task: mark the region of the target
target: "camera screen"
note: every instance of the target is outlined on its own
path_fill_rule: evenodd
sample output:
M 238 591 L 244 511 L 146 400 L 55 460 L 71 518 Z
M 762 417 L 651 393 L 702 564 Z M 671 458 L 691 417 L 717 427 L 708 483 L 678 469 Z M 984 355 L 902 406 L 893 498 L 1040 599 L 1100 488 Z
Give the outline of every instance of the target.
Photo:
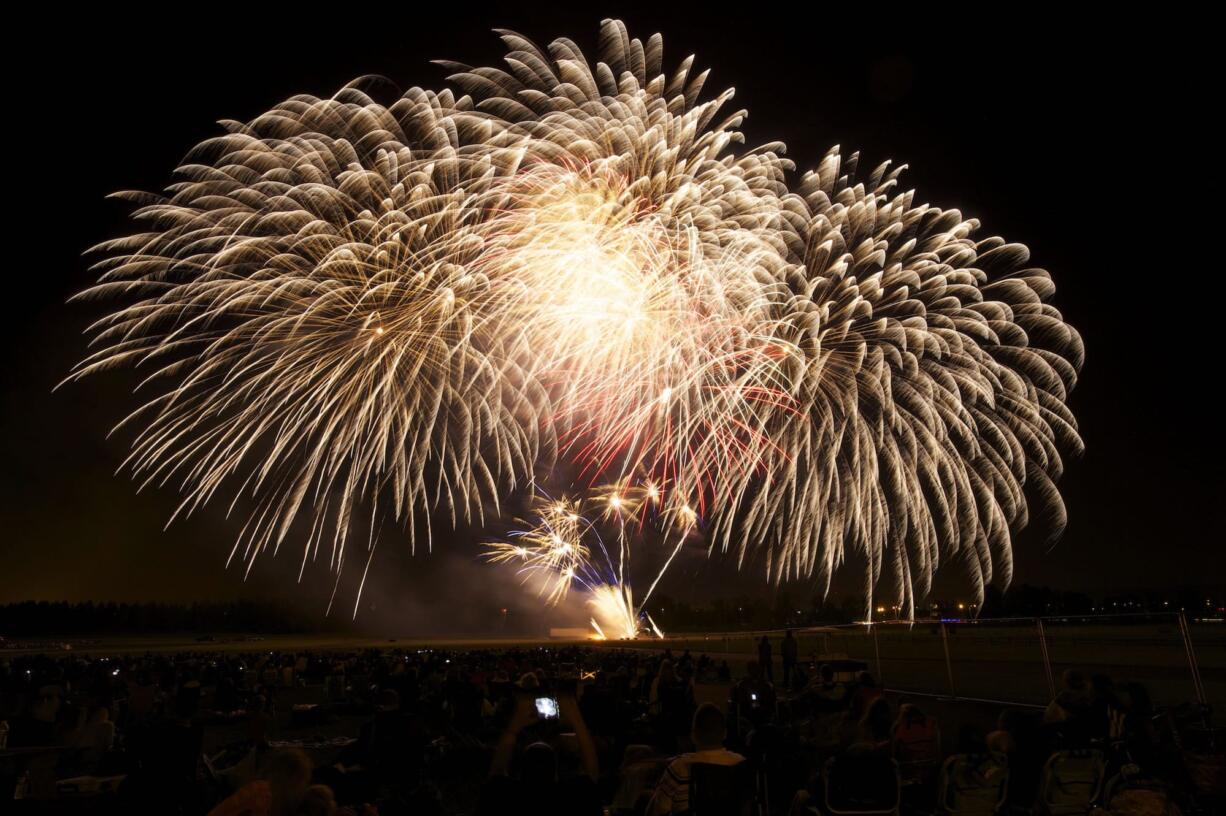
M 557 717 L 559 712 L 556 699 L 549 697 L 538 697 L 535 701 L 535 706 L 538 716 L 543 719 L 553 719 Z

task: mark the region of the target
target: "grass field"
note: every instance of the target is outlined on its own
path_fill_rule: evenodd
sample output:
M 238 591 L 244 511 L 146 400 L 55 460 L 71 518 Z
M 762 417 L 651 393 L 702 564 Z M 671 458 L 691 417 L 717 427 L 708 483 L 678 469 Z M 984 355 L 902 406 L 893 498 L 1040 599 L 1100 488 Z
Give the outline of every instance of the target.
M 836 627 L 796 630 L 802 660 L 841 655 L 864 661 L 893 690 L 1041 705 L 1050 700 L 1051 692 L 1038 631 L 1033 622 L 980 622 L 950 625 L 944 640 L 938 626 L 882 624 L 874 634 L 864 627 Z M 1048 621 L 1045 634 L 1052 677 L 1057 685 L 1064 669 L 1077 668 L 1089 673 L 1105 673 L 1117 681 L 1136 680 L 1146 684 L 1158 705 L 1171 705 L 1195 699 L 1195 689 L 1178 623 L 1061 623 Z M 447 639 L 280 635 L 261 637 L 216 636 L 211 640 L 199 640 L 196 634 L 176 636 L 135 636 L 80 640 L 49 640 L 23 648 L 0 649 L 0 658 L 35 652 L 69 653 L 60 643 L 72 644 L 72 653 L 100 655 L 149 652 L 342 650 L 372 648 L 496 648 L 514 646 L 555 646 L 574 641 L 596 646 L 594 641 L 510 638 Z M 672 635 L 664 641 L 604 642 L 599 646 L 702 651 L 738 665 L 756 657 L 756 634 L 750 633 Z M 1219 711 L 1226 711 L 1226 625 L 1193 624 L 1190 630 L 1206 698 Z M 771 633 L 776 663 L 779 659 L 779 633 Z
M 982 621 L 948 625 L 944 640 L 939 627 L 928 624 L 878 626 L 875 634 L 864 626 L 795 630 L 802 658 L 842 655 L 864 661 L 891 689 L 1041 705 L 1051 700 L 1051 691 L 1037 627 L 1030 621 Z M 1046 623 L 1045 636 L 1053 683 L 1059 686 L 1061 673 L 1068 668 L 1107 675 L 1117 682 L 1134 680 L 1146 684 L 1158 705 L 1174 705 L 1197 697 L 1185 647 L 1177 621 L 1166 623 Z M 1191 624 L 1190 633 L 1207 701 L 1219 711 L 1226 711 L 1226 624 Z M 748 633 L 670 637 L 667 642 L 673 649 L 725 654 L 733 659 L 746 660 L 756 657 L 756 637 Z M 770 634 L 776 663 L 779 659 L 779 633 Z

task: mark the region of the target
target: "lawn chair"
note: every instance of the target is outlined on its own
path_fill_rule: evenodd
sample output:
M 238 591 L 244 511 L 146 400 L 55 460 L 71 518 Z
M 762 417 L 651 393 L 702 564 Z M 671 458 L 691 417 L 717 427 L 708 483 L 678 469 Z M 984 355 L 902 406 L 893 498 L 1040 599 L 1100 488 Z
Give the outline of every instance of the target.
M 902 786 L 921 785 L 929 782 L 941 767 L 940 734 L 937 718 L 927 715 L 923 723 L 901 724 L 896 727 L 893 736 L 893 755 L 899 767 Z
M 1103 799 L 1104 809 L 1113 816 L 1180 816 L 1181 810 L 1173 799 L 1169 786 L 1160 780 L 1142 772 L 1136 765 L 1124 767 L 1121 772 L 1107 783 Z
M 891 758 L 873 753 L 847 754 L 831 757 L 825 764 L 823 774 L 825 812 L 831 816 L 878 814 L 897 814 L 900 808 L 901 788 L 897 763 Z
M 999 812 L 1004 807 L 1008 793 L 1009 770 L 1007 758 L 1002 754 L 992 752 L 985 754 L 961 754 L 949 757 L 942 766 L 939 777 L 938 805 L 940 812 L 954 816 L 990 816 Z
M 1080 750 L 1058 751 L 1050 756 L 1044 767 L 1040 784 L 1039 809 L 1050 816 L 1073 816 L 1077 814 L 1087 814 L 1095 807 L 1102 795 L 1105 773 L 1105 761 L 1102 752 L 1094 749 L 1078 749 Z
M 691 816 L 757 816 L 754 771 L 749 761 L 743 761 L 733 765 L 720 765 L 709 763 L 696 763 L 690 766 L 689 799 Z

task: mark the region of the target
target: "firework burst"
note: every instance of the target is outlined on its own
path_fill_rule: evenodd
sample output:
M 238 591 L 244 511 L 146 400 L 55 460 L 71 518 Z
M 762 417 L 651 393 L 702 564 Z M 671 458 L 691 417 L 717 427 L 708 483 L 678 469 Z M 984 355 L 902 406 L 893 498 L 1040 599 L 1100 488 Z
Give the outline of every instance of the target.
M 566 512 L 488 554 L 550 572 L 562 596 L 599 554 L 617 571 L 584 587 L 610 611 L 600 626 L 622 634 L 639 625 L 623 567 L 648 515 L 672 533 L 666 567 L 701 518 L 711 552 L 759 553 L 771 579 L 813 576 L 824 589 L 852 550 L 864 557 L 867 605 L 883 574 L 909 612 L 945 558 L 961 562 L 976 590 L 1011 575 L 1011 534 L 1037 513 L 1057 532 L 1065 516 L 1054 482 L 1081 443 L 1066 401 L 1083 360 L 1081 339 L 1050 304 L 1053 282 L 1020 245 L 978 236 L 978 221 L 916 201 L 887 163 L 860 177 L 857 156 L 834 151 L 796 179 L 779 143 L 740 149 L 743 111 L 725 112 L 732 90 L 706 98 L 692 57 L 666 71 L 660 36 L 633 40 L 619 21 L 604 21 L 595 64 L 566 38 L 543 48 L 512 32 L 499 32 L 510 50 L 503 69 L 448 63 L 451 87 L 437 92 L 414 88 L 385 105 L 352 84 L 326 100 L 300 95 L 193 148 L 164 194 L 129 193 L 137 229 L 97 248 L 100 282 L 81 296 L 120 304 L 92 327 L 94 349 L 71 378 L 123 366 L 143 369 L 145 402 L 121 423 L 135 433 L 127 465 L 143 484 L 171 484 L 183 492 L 182 515 L 224 495 L 248 515 L 233 552 L 250 563 L 288 539 L 302 543 L 302 565 L 324 552 L 339 576 L 356 514 L 396 520 L 412 538 L 417 522 L 480 523 L 508 496 L 561 463 L 603 497 L 602 520 L 618 530 L 612 552 L 584 550 Z

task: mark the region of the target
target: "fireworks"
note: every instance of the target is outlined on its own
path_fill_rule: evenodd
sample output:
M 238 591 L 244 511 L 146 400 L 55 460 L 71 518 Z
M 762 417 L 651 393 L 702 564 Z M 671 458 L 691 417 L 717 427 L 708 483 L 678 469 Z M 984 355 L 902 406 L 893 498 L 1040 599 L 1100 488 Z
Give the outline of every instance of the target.
M 486 543 L 484 557 L 490 563 L 515 565 L 526 582 L 536 580 L 540 595 L 552 605 L 560 604 L 576 586 L 585 593 L 593 630 L 600 638 L 633 638 L 644 632 L 663 636 L 644 608 L 662 576 L 697 523 L 696 515 L 684 505 L 674 519 L 662 491 L 653 484 L 623 483 L 591 491 L 584 496 L 555 499 L 538 492 L 533 498 L 532 521 L 524 522 L 526 528 L 512 531 L 504 538 Z M 641 534 L 651 521 L 661 536 L 661 550 L 669 554 L 637 607 L 629 578 L 632 554 L 637 550 L 642 553 Z
M 418 524 L 484 523 L 508 496 L 562 465 L 593 491 L 580 508 L 557 505 L 528 531 L 488 550 L 491 557 L 550 574 L 553 601 L 579 582 L 593 599 L 598 628 L 624 634 L 642 626 L 623 577 L 646 516 L 666 534 L 665 569 L 701 520 L 710 552 L 758 553 L 770 579 L 813 576 L 824 589 L 852 549 L 864 555 L 867 605 L 883 574 L 908 612 L 927 590 L 942 558 L 962 560 L 976 590 L 1011 573 L 1011 533 L 1038 511 L 1057 532 L 1065 514 L 1054 483 L 1062 471 L 1061 453 L 1082 445 L 1066 401 L 1083 359 L 1080 337 L 1048 302 L 1055 290 L 1046 272 L 1029 266 L 1025 247 L 976 236 L 978 222 L 896 191 L 899 170 L 884 164 L 858 180 L 858 157 L 831 150 L 815 169 L 795 177 L 779 143 L 738 150 L 743 111 L 721 114 L 733 91 L 706 97 L 691 57 L 666 72 L 660 36 L 632 40 L 620 22 L 604 21 L 595 64 L 564 38 L 542 48 L 511 32 L 500 32 L 510 51 L 504 70 L 451 64 L 450 89 L 414 89 L 385 104 L 366 95 L 359 80 L 327 100 L 298 95 L 248 123 L 224 121 L 225 133 L 194 148 L 163 195 L 127 193 L 139 230 L 97 247 L 100 282 L 81 296 L 120 303 L 92 327 L 94 350 L 71 378 L 128 365 L 145 371 L 145 402 L 120 424 L 135 429 L 128 465 L 142 484 L 172 484 L 183 492 L 182 515 L 222 496 L 247 516 L 232 553 L 248 562 L 288 540 L 302 543 L 302 565 L 324 553 L 339 576 L 358 515 L 374 534 L 388 517 L 413 536 Z M 601 522 L 618 528 L 616 547 L 595 552 L 585 543 L 598 495 Z M 587 573 L 597 561 L 611 570 L 603 581 Z

